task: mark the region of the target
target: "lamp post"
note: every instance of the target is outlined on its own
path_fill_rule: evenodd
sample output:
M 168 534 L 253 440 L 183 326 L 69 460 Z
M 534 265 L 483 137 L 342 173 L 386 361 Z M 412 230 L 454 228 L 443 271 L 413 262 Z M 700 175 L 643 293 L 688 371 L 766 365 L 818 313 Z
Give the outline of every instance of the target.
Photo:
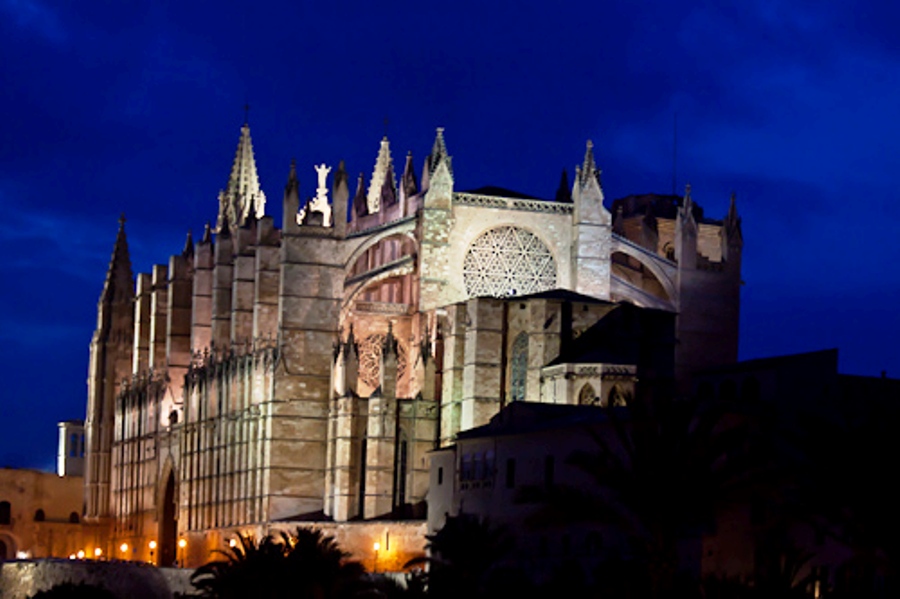
M 180 555 L 179 562 L 179 567 L 184 568 L 184 552 L 187 545 L 186 539 L 182 538 L 178 542 L 178 546 Z
M 155 540 L 154 540 L 149 541 L 150 559 L 149 561 L 152 565 L 154 562 L 154 553 L 157 546 L 157 544 Z
M 103 550 L 99 547 L 95 547 L 93 552 L 94 554 L 94 558 L 99 560 L 102 556 Z
M 122 559 L 127 559 L 127 552 L 129 547 L 127 543 L 123 542 L 120 546 L 119 548 L 121 553 L 122 553 Z
M 376 541 L 373 545 L 374 554 L 373 563 L 373 573 L 377 573 L 377 565 L 378 553 L 380 549 L 380 543 Z

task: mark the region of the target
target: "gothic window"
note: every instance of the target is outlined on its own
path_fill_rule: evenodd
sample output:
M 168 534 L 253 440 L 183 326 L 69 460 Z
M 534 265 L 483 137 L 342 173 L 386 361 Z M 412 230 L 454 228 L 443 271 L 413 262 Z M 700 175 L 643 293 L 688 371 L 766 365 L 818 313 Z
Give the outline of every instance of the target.
M 6 525 L 10 524 L 11 520 L 11 506 L 10 502 L 6 501 L 2 501 L 0 504 L 0 525 Z
M 380 385 L 380 373 L 383 344 L 386 336 L 382 334 L 372 334 L 359 342 L 359 378 L 368 386 L 373 389 L 377 389 Z M 398 341 L 397 348 L 397 377 L 398 381 L 404 377 L 406 372 L 406 348 Z
M 589 382 L 582 387 L 578 397 L 578 405 L 595 405 L 599 404 L 599 399 L 593 387 Z
M 610 407 L 622 407 L 627 405 L 626 397 L 620 386 L 615 384 L 609 392 L 607 406 Z
M 80 518 L 77 512 L 71 512 L 69 516 L 69 522 L 74 524 L 78 524 L 80 522 Z
M 37 509 L 34 516 L 34 521 L 37 522 L 41 522 L 45 521 L 45 513 L 43 509 Z
M 468 297 L 490 296 L 501 297 L 524 295 L 556 288 L 556 265 L 552 253 L 538 237 L 527 231 L 513 226 L 504 226 L 491 229 L 479 236 L 468 249 L 463 262 L 463 277 Z
M 512 351 L 511 370 L 511 401 L 524 401 L 526 388 L 528 360 L 528 334 L 522 331 L 514 340 Z

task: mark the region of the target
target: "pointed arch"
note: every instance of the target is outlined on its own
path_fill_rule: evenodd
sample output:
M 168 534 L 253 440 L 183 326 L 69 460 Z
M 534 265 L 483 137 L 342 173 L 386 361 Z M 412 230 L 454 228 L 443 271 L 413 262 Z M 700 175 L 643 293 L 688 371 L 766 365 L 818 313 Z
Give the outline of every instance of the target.
M 578 397 L 578 405 L 595 405 L 599 404 L 599 399 L 595 390 L 591 383 L 585 383 L 579 392 Z
M 177 486 L 178 480 L 172 459 L 168 457 L 162 469 L 162 474 L 158 487 L 158 498 L 157 502 L 158 516 L 158 565 L 167 566 L 174 564 L 177 556 L 178 508 L 178 491 Z

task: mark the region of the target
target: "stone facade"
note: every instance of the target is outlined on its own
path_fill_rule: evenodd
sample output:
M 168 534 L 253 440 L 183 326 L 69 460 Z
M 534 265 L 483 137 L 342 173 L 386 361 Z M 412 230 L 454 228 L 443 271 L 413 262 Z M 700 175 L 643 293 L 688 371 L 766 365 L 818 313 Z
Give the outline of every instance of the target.
M 428 488 L 428 452 L 453 440 L 457 432 L 484 424 L 506 403 L 525 400 L 552 403 L 618 403 L 633 395 L 643 367 L 620 351 L 592 354 L 583 342 L 624 314 L 620 302 L 664 312 L 674 323 L 669 337 L 679 342 L 673 371 L 685 382 L 691 369 L 730 361 L 736 358 L 741 237 L 735 204 L 723 222 L 700 218 L 690 195 L 614 203 L 615 219 L 607 208 L 590 142 L 572 188 L 550 202 L 494 188 L 456 192 L 450 157 L 440 128 L 419 178 L 409 155 L 398 181 L 387 138 L 382 140 L 369 186 L 361 175 L 352 196 L 344 163 L 333 170 L 331 206 L 324 203 L 328 166 L 318 166 L 317 198 L 301 206 L 297 169 L 292 164 L 283 199 L 283 228 L 275 228 L 257 179 L 249 128 L 244 125 L 227 188 L 220 194 L 217 226 L 149 273 L 133 277 L 122 220 L 98 310 L 98 324 L 91 346 L 87 417 L 86 512 L 91 542 L 110 549 L 127 542 L 133 558 L 169 564 L 178 559 L 178 538 L 187 540 L 186 559 L 196 565 L 228 535 L 302 522 L 340 523 L 341 538 L 354 547 L 353 534 L 369 540 L 372 523 L 423 519 Z M 420 534 L 418 548 L 406 542 L 389 563 L 399 565 L 425 546 Z
M 24 469 L 0 468 L 0 563 L 6 559 L 23 558 L 67 557 L 84 548 L 81 519 L 84 491 L 84 479 L 80 476 L 59 476 L 53 473 Z

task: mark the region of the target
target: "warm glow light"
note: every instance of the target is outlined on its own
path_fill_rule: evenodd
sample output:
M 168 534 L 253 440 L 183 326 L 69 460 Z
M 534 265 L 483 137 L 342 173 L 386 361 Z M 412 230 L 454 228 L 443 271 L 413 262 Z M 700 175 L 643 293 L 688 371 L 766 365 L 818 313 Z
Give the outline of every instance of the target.
M 157 545 L 156 541 L 152 540 L 149 543 L 149 547 L 151 551 L 156 549 Z
M 79 550 L 76 555 L 78 559 L 84 559 L 85 555 L 85 553 L 83 550 Z
M 122 543 L 119 548 L 122 553 L 126 553 L 128 550 L 128 544 L 126 543 Z
M 229 540 L 229 546 L 233 548 L 234 547 L 236 547 L 237 543 L 237 541 L 233 538 Z
M 94 556 L 99 558 L 102 554 L 103 553 L 101 548 L 98 547 L 94 549 Z
M 69 559 L 72 560 L 76 559 L 76 553 L 75 555 L 74 553 L 69 555 Z
M 374 552 L 375 551 L 379 551 L 380 549 L 380 544 L 379 542 L 375 542 L 373 545 Z
M 183 549 L 184 548 L 186 547 L 187 543 L 188 542 L 184 539 L 180 539 L 178 542 L 178 546 Z
M 17 551 L 16 556 L 17 559 L 25 559 L 28 557 L 28 553 L 25 551 Z

